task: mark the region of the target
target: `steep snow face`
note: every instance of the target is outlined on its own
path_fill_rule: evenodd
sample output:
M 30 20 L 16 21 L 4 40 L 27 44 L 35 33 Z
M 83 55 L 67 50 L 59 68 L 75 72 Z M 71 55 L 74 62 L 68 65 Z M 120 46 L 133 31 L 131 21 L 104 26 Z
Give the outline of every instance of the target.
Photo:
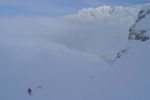
M 136 19 L 129 29 L 129 34 L 128 39 L 131 40 L 139 40 L 144 41 L 149 40 L 150 30 L 149 32 L 150 28 L 149 26 L 150 20 L 150 4 L 144 4 L 141 8 L 136 18 Z M 122 55 L 127 54 L 128 49 L 131 47 L 132 47 L 132 43 L 130 42 L 127 47 L 120 50 L 117 54 L 116 59 L 120 58 Z
M 134 39 L 135 40 L 139 40 L 144 41 L 149 40 L 150 30 L 149 24 L 150 22 L 150 4 L 148 4 L 144 5 L 144 6 L 140 11 L 138 15 L 136 20 L 129 30 L 130 34 L 129 32 L 129 38 L 130 40 Z
M 150 54 L 148 53 L 150 49 L 150 42 L 148 41 L 143 42 L 139 41 L 129 41 L 130 46 L 131 46 L 130 50 L 129 50 L 127 55 L 122 57 L 115 62 L 115 67 L 118 67 L 115 69 L 116 68 L 112 69 L 115 71 L 112 74 L 111 78 L 115 77 L 116 81 L 114 81 L 114 84 L 116 84 L 116 87 L 121 87 L 116 89 L 114 90 L 116 91 L 120 91 L 116 100 L 149 100 L 150 98 L 149 94 L 150 90 L 150 85 L 149 87 L 150 81 L 149 77 L 150 75 L 150 66 L 149 68 L 150 63 L 148 59 L 150 58 Z M 119 82 L 119 84 L 117 80 L 121 80 Z
M 61 43 L 62 43 L 69 48 L 78 50 L 82 52 L 86 52 L 92 54 L 97 55 L 103 58 L 107 58 L 113 60 L 116 56 L 117 52 L 123 47 L 125 46 L 128 40 L 128 31 L 130 26 L 134 21 L 141 7 L 140 5 L 138 6 L 129 7 L 119 6 L 102 6 L 95 8 L 93 8 L 83 9 L 76 14 L 72 15 L 66 16 L 63 18 L 68 24 L 67 30 L 65 31 L 62 37 L 57 40 Z

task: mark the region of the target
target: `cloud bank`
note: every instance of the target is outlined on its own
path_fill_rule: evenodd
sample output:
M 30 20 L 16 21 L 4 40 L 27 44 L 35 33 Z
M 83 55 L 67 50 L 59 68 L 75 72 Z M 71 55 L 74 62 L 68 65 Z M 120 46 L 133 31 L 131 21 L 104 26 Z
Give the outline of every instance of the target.
M 0 33 L 0 43 L 3 44 L 3 43 L 12 45 L 29 43 L 29 44 L 38 40 L 51 41 L 64 45 L 68 48 L 77 50 L 83 52 L 100 56 L 106 56 L 111 58 L 112 60 L 120 48 L 126 44 L 128 35 L 128 30 L 130 26 L 133 22 L 140 8 L 140 6 L 128 7 L 119 6 L 115 7 L 107 6 L 100 6 L 102 7 L 94 8 L 84 9 L 80 11 L 76 14 L 63 17 L 52 18 L 46 17 L 1 17 L 0 19 L 1 23 L 0 28 L 1 28 Z

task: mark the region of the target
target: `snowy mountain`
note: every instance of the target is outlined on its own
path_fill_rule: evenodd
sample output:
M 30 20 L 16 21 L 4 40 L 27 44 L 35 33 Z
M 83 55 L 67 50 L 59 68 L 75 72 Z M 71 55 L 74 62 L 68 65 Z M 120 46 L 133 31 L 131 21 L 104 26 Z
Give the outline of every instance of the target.
M 73 29 L 67 31 L 65 35 L 63 34 L 64 38 L 63 36 L 62 42 L 60 38 L 58 42 L 62 43 L 69 48 L 78 50 L 82 52 L 86 52 L 89 54 L 95 55 L 100 57 L 105 60 L 112 62 L 116 59 L 116 56 L 120 50 L 125 49 L 123 48 L 128 49 L 128 47 L 126 47 L 128 40 L 128 31 L 132 23 L 135 21 L 138 14 L 140 10 L 142 5 L 137 5 L 133 6 L 102 6 L 95 8 L 93 8 L 83 9 L 76 14 L 65 16 L 64 18 L 69 24 L 70 22 L 69 27 L 72 26 L 71 29 L 73 26 Z
M 132 39 L 137 40 L 139 40 L 144 41 L 149 40 L 149 33 L 150 35 L 149 28 L 150 30 L 149 24 L 150 18 L 149 20 L 150 16 L 150 7 L 149 9 L 150 4 L 146 4 L 140 11 L 135 22 L 134 23 L 130 28 L 129 31 L 130 32 L 129 36 L 129 40 L 134 40 Z
M 101 20 L 99 19 L 103 20 L 106 19 L 104 20 L 109 20 L 109 22 L 112 18 L 114 21 L 116 17 L 120 19 L 121 21 L 121 18 L 124 22 L 125 19 L 132 17 L 130 18 L 134 18 L 135 16 L 138 12 L 141 7 L 141 5 L 131 6 L 132 7 L 128 6 L 110 6 L 105 5 L 95 8 L 86 8 L 81 10 L 76 14 L 74 14 L 66 16 L 65 17 L 69 19 L 88 20 Z M 117 18 L 116 20 L 118 20 Z
M 149 80 L 150 72 L 149 62 L 150 56 L 149 52 L 150 50 L 150 42 L 144 39 L 149 36 L 149 23 L 150 19 L 149 12 L 150 7 L 147 3 L 146 5 L 139 5 L 127 7 L 121 6 L 102 6 L 94 8 L 83 9 L 76 14 L 74 14 L 58 18 L 36 17 L 17 17 L 7 18 L 1 17 L 0 20 L 0 78 L 0 100 L 149 100 L 150 98 L 150 78 Z M 127 38 L 131 36 L 133 40 L 136 39 L 138 34 L 142 35 L 141 41 L 129 41 Z M 28 87 L 32 89 L 32 95 L 29 95 L 27 91 Z M 145 33 L 140 33 L 143 29 Z M 127 56 L 121 56 L 125 54 Z

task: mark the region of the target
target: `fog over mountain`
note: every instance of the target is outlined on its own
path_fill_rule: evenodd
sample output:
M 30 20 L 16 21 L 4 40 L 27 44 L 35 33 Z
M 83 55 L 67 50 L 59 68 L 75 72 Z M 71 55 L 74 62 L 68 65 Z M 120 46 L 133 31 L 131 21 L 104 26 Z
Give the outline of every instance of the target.
M 150 4 L 143 4 L 143 5 L 125 6 L 110 6 L 106 5 L 95 8 L 85 8 L 74 14 L 54 18 L 44 17 L 18 17 L 20 16 L 12 17 L 0 17 L 0 68 L 0 80 L 1 78 L 0 87 L 0 100 L 11 100 L 9 99 L 18 100 L 66 100 L 150 100 L 150 78 L 149 80 L 150 72 L 149 62 L 150 56 L 149 52 L 150 50 L 149 34 L 150 24 Z M 32 89 L 32 95 L 29 95 L 27 91 L 28 87 Z

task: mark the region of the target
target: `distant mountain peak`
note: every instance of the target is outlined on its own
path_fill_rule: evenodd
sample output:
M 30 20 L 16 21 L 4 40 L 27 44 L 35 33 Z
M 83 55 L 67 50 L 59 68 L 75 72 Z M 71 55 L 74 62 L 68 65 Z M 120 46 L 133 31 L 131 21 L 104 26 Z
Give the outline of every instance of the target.
M 112 6 L 105 5 L 101 6 L 95 8 L 91 8 L 93 7 L 81 9 L 78 13 L 66 16 L 64 17 L 70 19 L 86 20 L 100 19 L 116 17 L 119 18 L 134 17 L 137 15 L 141 7 L 141 5 L 129 6 Z

